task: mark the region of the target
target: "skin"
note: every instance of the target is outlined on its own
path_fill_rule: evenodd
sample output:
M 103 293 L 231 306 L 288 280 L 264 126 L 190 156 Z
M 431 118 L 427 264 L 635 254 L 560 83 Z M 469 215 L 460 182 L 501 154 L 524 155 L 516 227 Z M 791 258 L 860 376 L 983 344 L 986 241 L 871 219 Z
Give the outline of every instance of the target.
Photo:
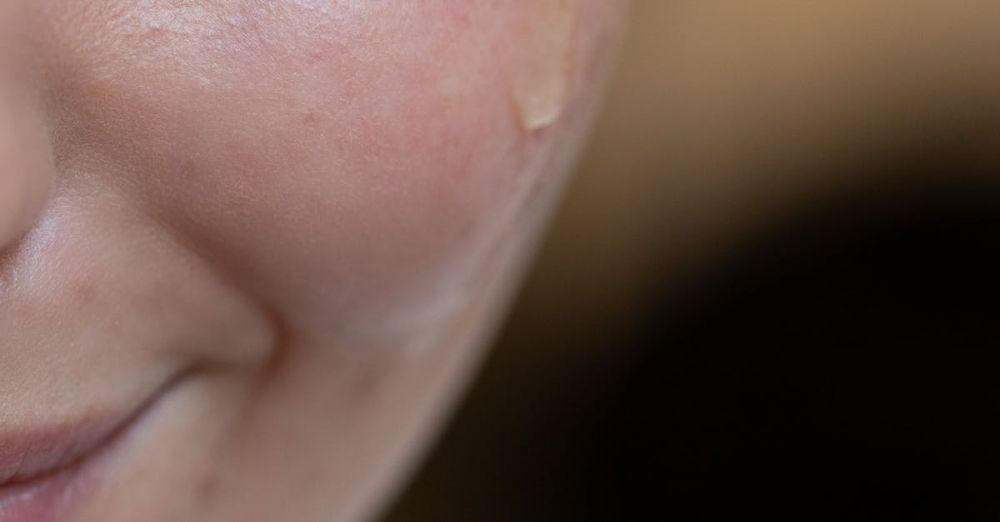
M 97 473 L 74 514 L 81 520 L 339 520 L 371 517 L 399 484 L 463 383 L 503 309 L 592 115 L 618 39 L 622 5 L 604 0 L 578 0 L 569 48 L 568 90 L 559 118 L 546 128 L 526 129 L 512 94 L 537 2 L 435 1 L 4 0 L 0 13 L 0 432 L 27 431 L 135 408 L 155 397 Z

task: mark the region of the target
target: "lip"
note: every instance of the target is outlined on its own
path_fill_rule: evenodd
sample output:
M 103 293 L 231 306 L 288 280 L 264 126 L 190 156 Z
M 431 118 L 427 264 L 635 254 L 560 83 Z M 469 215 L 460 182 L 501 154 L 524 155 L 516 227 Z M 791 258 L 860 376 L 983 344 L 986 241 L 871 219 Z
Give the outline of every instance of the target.
M 56 425 L 0 432 L 0 522 L 53 522 L 60 520 L 86 497 L 88 492 L 94 490 L 101 473 L 94 472 L 100 461 L 113 452 L 117 444 L 178 381 L 180 377 L 169 380 L 146 400 L 134 407 L 121 412 L 91 415 Z

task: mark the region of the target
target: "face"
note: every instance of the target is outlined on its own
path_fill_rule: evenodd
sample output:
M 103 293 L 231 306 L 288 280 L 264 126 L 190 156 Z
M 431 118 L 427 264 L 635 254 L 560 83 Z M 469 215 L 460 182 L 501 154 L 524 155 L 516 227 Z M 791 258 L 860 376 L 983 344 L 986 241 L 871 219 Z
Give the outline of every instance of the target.
M 0 9 L 0 521 L 26 520 L 339 520 L 369 516 L 402 476 L 476 359 L 477 348 L 488 338 L 583 134 L 615 43 L 621 6 L 604 0 L 551 0 L 524 2 L 283 0 L 4 0 Z

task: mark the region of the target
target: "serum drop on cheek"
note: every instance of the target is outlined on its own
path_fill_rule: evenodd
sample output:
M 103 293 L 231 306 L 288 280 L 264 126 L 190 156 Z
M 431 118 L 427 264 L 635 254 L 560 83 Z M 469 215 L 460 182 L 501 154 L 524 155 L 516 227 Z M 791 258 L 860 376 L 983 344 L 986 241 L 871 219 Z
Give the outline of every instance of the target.
M 570 75 L 572 71 L 572 52 L 576 21 L 576 0 L 535 0 L 532 12 L 527 20 L 522 37 L 520 67 L 514 88 L 514 99 L 518 109 L 522 126 L 528 131 L 535 131 L 552 125 L 561 116 L 568 97 Z

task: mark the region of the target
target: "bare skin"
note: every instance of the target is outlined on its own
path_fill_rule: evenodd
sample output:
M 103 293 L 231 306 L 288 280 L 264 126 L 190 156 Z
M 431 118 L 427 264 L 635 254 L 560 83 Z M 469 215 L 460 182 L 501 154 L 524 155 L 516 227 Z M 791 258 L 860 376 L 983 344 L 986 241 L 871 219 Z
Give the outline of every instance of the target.
M 540 2 L 431 1 L 5 0 L 0 7 L 0 448 L 0 471 L 20 469 L 28 485 L 51 482 L 51 448 L 64 441 L 79 454 L 64 465 L 75 473 L 72 483 L 35 511 L 11 503 L 13 484 L 0 485 L 0 520 L 198 521 L 348 520 L 370 517 L 398 484 L 465 378 L 500 314 L 586 130 L 618 39 L 622 5 L 602 0 L 569 1 L 572 26 L 559 67 L 565 84 L 539 79 L 539 98 L 522 99 L 539 67 L 524 50 L 538 44 L 538 26 Z M 28 470 L 25 454 L 41 463 Z

